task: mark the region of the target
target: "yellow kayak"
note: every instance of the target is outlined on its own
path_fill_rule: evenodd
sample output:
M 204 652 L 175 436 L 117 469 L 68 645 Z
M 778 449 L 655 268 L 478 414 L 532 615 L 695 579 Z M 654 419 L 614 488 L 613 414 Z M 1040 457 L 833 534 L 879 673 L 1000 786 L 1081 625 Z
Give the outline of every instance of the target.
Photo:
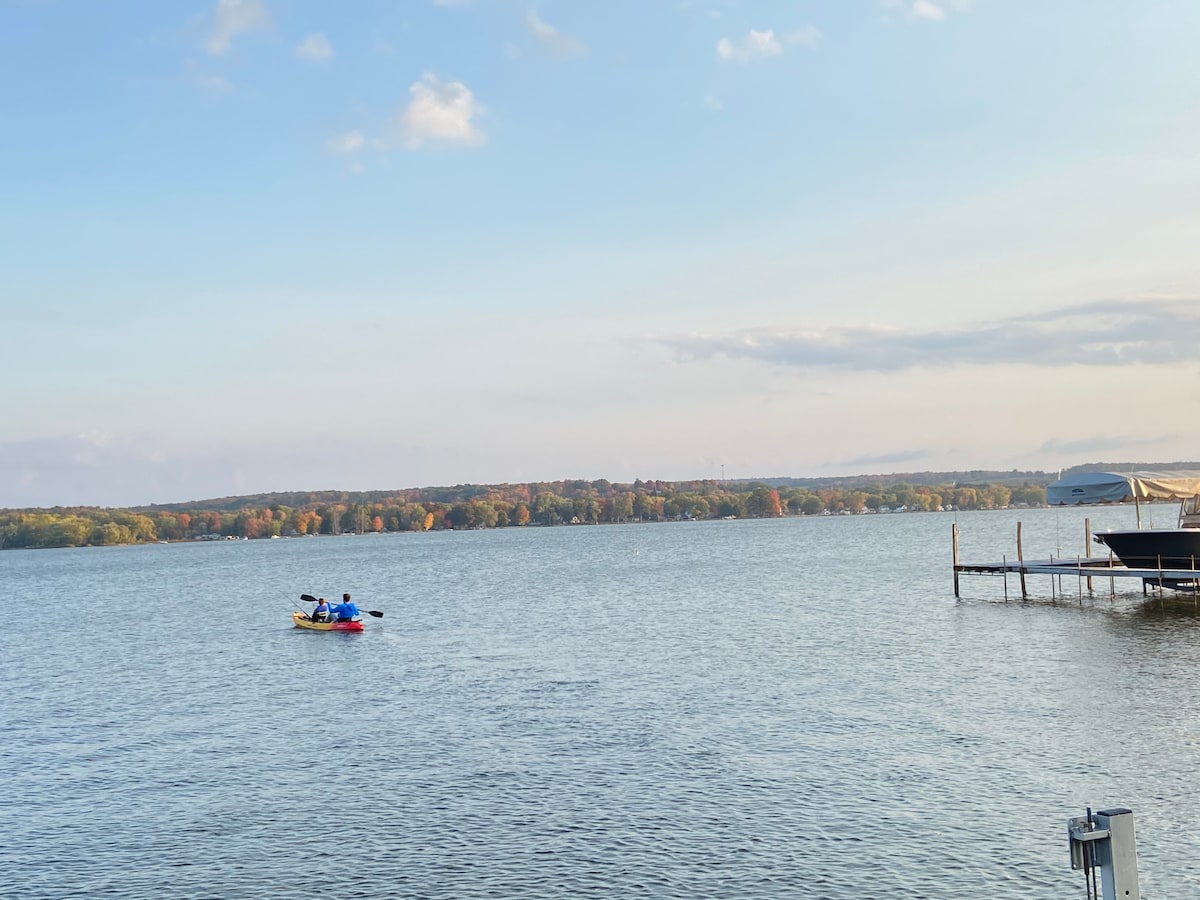
M 320 622 L 315 622 L 300 612 L 293 612 L 292 616 L 295 627 L 311 630 L 322 631 L 355 632 L 361 632 L 364 630 L 362 621 Z

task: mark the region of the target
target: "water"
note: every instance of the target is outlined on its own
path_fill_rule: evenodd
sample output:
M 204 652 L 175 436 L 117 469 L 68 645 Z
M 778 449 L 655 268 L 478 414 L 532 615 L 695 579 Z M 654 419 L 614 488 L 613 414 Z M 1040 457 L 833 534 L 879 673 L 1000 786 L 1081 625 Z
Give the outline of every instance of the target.
M 1089 805 L 1134 808 L 1145 896 L 1194 897 L 1200 892 L 1195 766 L 1200 757 L 1200 613 L 1146 602 L 1134 581 L 1078 602 L 1073 578 L 1055 604 L 1047 576 L 1028 579 L 1041 601 L 1004 604 L 1000 578 L 963 578 L 963 603 L 952 598 L 949 514 L 486 531 L 0 553 L 0 580 L 13 614 L 0 639 L 0 854 L 4 897 L 617 897 L 1013 898 L 1082 896 L 1082 876 L 1069 870 L 1064 823 Z M 1026 558 L 1082 553 L 1084 512 L 1038 511 L 959 514 L 964 561 L 1015 557 L 1015 521 L 1024 520 Z M 346 591 L 387 615 L 359 635 L 319 634 L 290 628 L 291 597 Z M 1094 528 L 1129 526 L 1131 510 L 1090 510 Z

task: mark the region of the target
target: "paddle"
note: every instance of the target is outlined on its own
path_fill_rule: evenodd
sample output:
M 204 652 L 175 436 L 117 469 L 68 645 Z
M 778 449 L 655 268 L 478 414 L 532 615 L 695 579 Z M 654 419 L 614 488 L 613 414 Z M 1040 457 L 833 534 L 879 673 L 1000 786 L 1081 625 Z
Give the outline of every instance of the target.
M 385 614 L 381 611 L 375 610 L 360 610 L 360 612 L 378 618 L 383 618 Z M 307 594 L 301 594 L 300 599 L 306 602 L 315 603 L 319 602 L 318 598 Z

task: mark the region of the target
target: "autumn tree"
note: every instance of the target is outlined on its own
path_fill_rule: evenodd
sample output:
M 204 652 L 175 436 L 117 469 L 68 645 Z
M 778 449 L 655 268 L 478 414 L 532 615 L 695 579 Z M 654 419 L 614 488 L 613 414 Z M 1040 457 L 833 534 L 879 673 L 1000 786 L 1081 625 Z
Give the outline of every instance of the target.
M 745 508 L 748 515 L 759 517 L 777 517 L 782 514 L 779 495 L 776 490 L 761 485 L 754 488 L 745 502 Z

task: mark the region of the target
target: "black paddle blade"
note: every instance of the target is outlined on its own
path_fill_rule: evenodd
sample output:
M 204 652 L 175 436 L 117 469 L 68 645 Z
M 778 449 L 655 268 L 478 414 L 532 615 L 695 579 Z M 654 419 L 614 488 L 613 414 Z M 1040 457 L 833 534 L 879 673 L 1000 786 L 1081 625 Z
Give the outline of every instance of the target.
M 383 612 L 375 610 L 366 610 L 367 614 L 377 618 L 383 618 L 384 614 Z
M 303 601 L 314 603 L 318 602 L 318 598 L 311 595 L 302 593 L 299 598 Z

